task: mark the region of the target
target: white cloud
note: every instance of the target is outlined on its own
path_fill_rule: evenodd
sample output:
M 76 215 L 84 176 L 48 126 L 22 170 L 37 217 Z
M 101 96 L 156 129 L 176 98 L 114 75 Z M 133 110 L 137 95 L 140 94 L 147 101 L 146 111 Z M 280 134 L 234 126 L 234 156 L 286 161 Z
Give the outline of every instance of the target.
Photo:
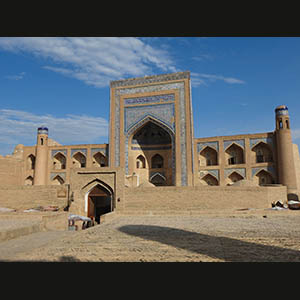
M 201 73 L 197 73 L 193 72 L 191 73 L 192 79 L 192 85 L 196 87 L 200 85 L 207 85 L 207 82 L 215 82 L 216 80 L 220 80 L 230 84 L 245 84 L 245 81 L 235 78 L 230 77 L 226 77 L 222 75 L 207 74 Z
M 17 75 L 8 75 L 4 77 L 5 79 L 14 80 L 19 80 L 23 79 L 23 78 L 26 73 L 24 72 L 22 72 Z
M 115 37 L 74 37 L 70 38 L 54 37 L 20 37 L 9 38 L 3 37 L 0 40 L 0 48 L 7 51 L 16 52 L 28 52 L 40 57 L 50 59 L 56 66 L 46 64 L 45 68 L 52 71 L 84 81 L 87 84 L 99 87 L 107 86 L 110 80 L 114 80 L 128 77 L 144 76 L 144 74 L 152 74 L 155 68 L 167 72 L 175 72 L 176 69 L 172 60 L 167 51 L 161 48 L 155 48 L 146 43 L 146 39 L 141 39 L 130 37 L 123 37 L 119 38 Z
M 108 121 L 100 117 L 95 117 L 84 115 L 67 115 L 62 118 L 55 117 L 51 115 L 37 115 L 28 112 L 8 109 L 0 109 L 0 144 L 3 144 L 0 148 L 0 154 L 2 154 L 4 150 L 4 144 L 9 145 L 15 146 L 20 143 L 31 145 L 36 144 L 36 136 L 37 128 L 42 125 L 49 127 L 49 137 L 62 144 L 89 143 L 98 139 L 101 137 L 108 137 Z

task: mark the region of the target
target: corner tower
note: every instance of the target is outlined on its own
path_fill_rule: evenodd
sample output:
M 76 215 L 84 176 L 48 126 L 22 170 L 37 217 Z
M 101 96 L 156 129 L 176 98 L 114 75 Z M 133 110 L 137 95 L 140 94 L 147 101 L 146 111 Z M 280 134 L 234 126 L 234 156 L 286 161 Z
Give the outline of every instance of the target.
M 34 185 L 46 185 L 47 183 L 47 176 L 48 154 L 48 128 L 43 126 L 38 128 L 37 135 L 36 156 L 35 168 L 34 177 Z
M 276 107 L 275 111 L 276 117 L 276 137 L 277 147 L 278 169 L 278 176 L 279 182 L 287 187 L 288 199 L 298 199 L 297 183 L 296 178 L 295 166 L 294 162 L 293 149 L 291 134 L 290 125 L 290 120 L 287 106 L 283 105 Z

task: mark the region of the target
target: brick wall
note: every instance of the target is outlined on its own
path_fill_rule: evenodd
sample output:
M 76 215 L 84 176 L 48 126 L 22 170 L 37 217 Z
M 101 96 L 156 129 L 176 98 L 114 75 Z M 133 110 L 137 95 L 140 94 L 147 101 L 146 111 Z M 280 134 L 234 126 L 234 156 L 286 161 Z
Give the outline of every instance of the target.
M 211 209 L 227 209 L 250 208 L 271 208 L 271 202 L 280 200 L 285 202 L 286 198 L 286 187 L 282 186 L 270 187 L 211 187 L 161 187 L 153 188 L 149 187 L 141 188 L 125 188 L 125 195 L 124 213 L 147 213 L 162 214 L 195 213 L 200 210 Z
M 56 205 L 62 208 L 67 205 L 67 195 L 68 195 L 66 186 L 8 186 L 10 185 L 5 186 L 1 185 L 0 188 L 0 207 L 4 207 L 11 208 L 19 210 L 23 210 L 40 206 Z
M 22 160 L 17 159 L 13 158 L 0 157 L 0 185 L 19 185 L 24 183 L 21 183 L 23 167 L 23 163 Z

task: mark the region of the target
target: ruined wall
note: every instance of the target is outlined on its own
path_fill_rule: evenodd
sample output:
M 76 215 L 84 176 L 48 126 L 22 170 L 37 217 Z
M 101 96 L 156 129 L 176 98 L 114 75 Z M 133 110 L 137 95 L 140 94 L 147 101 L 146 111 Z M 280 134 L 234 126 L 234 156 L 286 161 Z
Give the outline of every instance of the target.
M 18 186 L 0 185 L 0 207 L 13 208 L 11 209 L 23 210 L 40 206 L 44 206 L 55 205 L 61 208 L 65 207 L 67 204 L 68 191 L 67 186 Z
M 198 211 L 208 209 L 227 209 L 250 208 L 270 208 L 273 201 L 286 201 L 286 186 L 264 187 L 235 187 L 231 186 L 225 187 L 204 186 L 202 187 L 161 187 L 153 188 L 149 187 L 141 188 L 125 188 L 125 203 L 123 213 L 137 213 L 146 214 L 150 213 L 157 214 L 180 214 L 185 213 L 196 214 Z

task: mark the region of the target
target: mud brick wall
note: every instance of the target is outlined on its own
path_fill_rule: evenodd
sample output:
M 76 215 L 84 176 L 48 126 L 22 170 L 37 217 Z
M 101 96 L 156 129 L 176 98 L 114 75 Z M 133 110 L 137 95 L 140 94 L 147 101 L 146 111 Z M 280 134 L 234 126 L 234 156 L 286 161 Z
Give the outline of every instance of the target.
M 144 213 L 165 214 L 174 214 L 188 213 L 193 214 L 200 210 L 211 209 L 227 209 L 250 208 L 270 208 L 273 201 L 286 201 L 286 187 L 282 186 L 270 187 L 234 187 L 230 186 L 226 187 L 207 187 L 163 187 L 153 188 L 149 187 L 141 188 L 125 188 L 125 195 L 124 213 Z

